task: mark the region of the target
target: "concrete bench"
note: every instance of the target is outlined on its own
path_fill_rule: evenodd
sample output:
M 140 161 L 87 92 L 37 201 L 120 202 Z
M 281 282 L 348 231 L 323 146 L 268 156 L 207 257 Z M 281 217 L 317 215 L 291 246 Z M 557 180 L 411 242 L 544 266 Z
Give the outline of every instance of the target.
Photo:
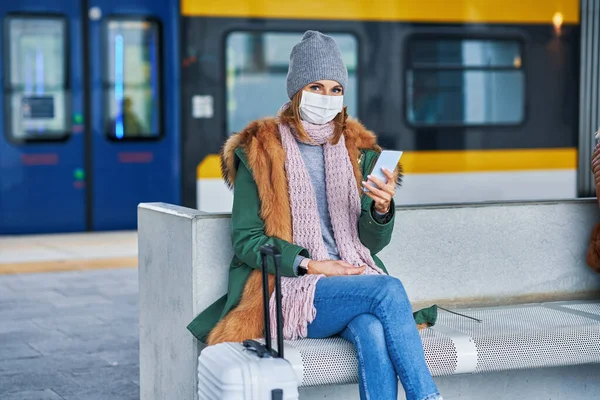
M 440 310 L 437 325 L 421 332 L 428 365 L 445 398 L 485 399 L 593 398 L 600 392 L 600 277 L 585 266 L 585 253 L 592 227 L 600 218 L 596 200 L 573 200 L 556 202 L 539 202 L 398 208 L 394 238 L 380 255 L 391 275 L 401 278 L 415 308 L 436 304 L 481 320 L 477 321 Z M 226 292 L 228 267 L 232 254 L 228 214 L 209 214 L 167 204 L 140 204 L 138 212 L 140 301 L 140 386 L 142 399 L 197 399 L 197 359 L 203 346 L 185 328 L 192 318 Z M 301 384 L 301 399 L 358 399 L 356 359 L 352 345 L 340 338 L 286 342 L 286 356 L 295 367 Z

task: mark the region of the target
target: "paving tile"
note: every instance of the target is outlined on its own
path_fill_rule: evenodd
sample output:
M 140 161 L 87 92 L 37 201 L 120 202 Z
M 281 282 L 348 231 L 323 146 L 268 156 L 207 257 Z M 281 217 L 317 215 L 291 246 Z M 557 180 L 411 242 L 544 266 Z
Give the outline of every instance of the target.
M 106 320 L 107 316 L 114 316 L 115 318 L 119 316 L 130 317 L 134 309 L 134 307 L 127 305 L 115 304 L 111 302 L 104 303 L 82 304 L 78 304 L 75 297 L 73 300 L 73 304 L 69 306 L 53 308 L 51 311 L 46 314 L 38 314 L 31 317 L 31 319 L 37 322 L 41 319 L 55 319 L 70 317 L 77 317 L 88 316 L 100 321 Z M 103 318 L 99 318 L 101 314 Z
M 8 360 L 28 358 L 38 357 L 42 354 L 30 346 L 26 343 L 14 343 L 10 344 L 3 344 L 0 348 L 0 360 Z
M 42 390 L 29 390 L 10 393 L 2 395 L 2 400 L 63 400 L 64 398 L 60 396 L 53 391 L 49 389 Z M 1 394 L 1 388 L 0 391 Z
M 44 331 L 36 329 L 37 330 L 6 333 L 0 334 L 0 342 L 4 345 L 16 344 L 23 343 L 28 343 L 33 341 L 48 340 L 59 340 L 63 339 L 67 337 L 64 333 L 54 330 L 50 330 Z
M 91 370 L 73 371 L 72 378 L 77 384 L 77 386 L 57 390 L 57 393 L 67 400 L 84 399 L 139 399 L 139 386 L 132 381 L 138 377 L 138 365 L 135 366 L 113 366 Z
M 125 303 L 121 304 L 111 302 L 105 304 L 101 303 L 84 305 L 76 305 L 56 309 L 55 312 L 44 315 L 41 313 L 32 314 L 31 320 L 35 322 L 37 325 L 42 324 L 47 327 L 59 328 L 64 331 L 77 320 L 80 319 L 78 324 L 85 325 L 103 325 L 109 323 L 114 323 L 117 321 L 124 323 L 138 323 L 138 318 L 139 312 L 137 306 Z M 61 320 L 61 323 L 54 322 L 53 319 Z M 85 319 L 89 320 L 86 323 Z
M 98 282 L 95 287 L 97 291 L 104 294 L 108 293 L 113 295 L 133 293 L 137 293 L 137 285 L 127 284 L 129 283 L 105 282 Z
M 96 285 L 88 285 L 88 287 L 83 287 L 67 285 L 61 285 L 60 287 L 56 287 L 54 290 L 64 296 L 69 297 L 81 295 L 103 295 L 101 288 L 103 287 Z
M 56 300 L 58 301 L 66 299 L 65 295 L 53 288 L 46 288 L 33 291 L 27 289 L 29 288 L 19 288 L 18 290 L 14 290 L 8 295 L 3 296 L 0 300 L 0 304 L 7 302 L 20 302 L 24 306 L 31 304 L 29 303 L 37 304 L 49 302 Z
M 42 329 L 59 329 L 64 332 L 67 332 L 71 327 L 86 326 L 98 326 L 105 325 L 106 321 L 100 319 L 92 315 L 87 315 L 84 309 L 79 310 L 79 312 L 66 312 L 63 309 L 59 315 L 46 315 L 36 318 L 32 318 L 29 322 Z
M 109 400 L 140 400 L 140 390 L 139 386 L 132 382 L 124 380 L 119 381 L 113 381 L 107 384 L 97 387 L 89 388 L 85 387 L 69 388 L 67 391 L 57 390 L 63 400 Z
M 15 282 L 21 282 L 22 280 L 20 275 L 18 274 L 10 274 L 6 275 L 2 275 L 1 279 L 0 280 L 0 285 L 2 285 L 3 289 L 5 288 L 9 289 L 13 291 L 11 284 Z
M 104 321 L 109 322 L 118 320 L 124 323 L 133 323 L 137 324 L 139 320 L 137 308 L 131 308 L 127 309 L 124 305 L 124 307 L 118 310 L 107 310 L 99 313 L 95 315 Z
M 71 338 L 92 339 L 96 338 L 109 337 L 127 339 L 137 339 L 139 336 L 139 327 L 136 319 L 133 321 L 129 320 L 116 319 L 109 322 L 107 322 L 101 325 L 89 325 L 67 326 L 58 329 Z
M 8 394 L 16 392 L 51 389 L 60 395 L 59 390 L 64 390 L 67 388 L 77 386 L 77 381 L 66 373 L 59 372 L 52 370 L 41 373 L 35 372 L 30 373 L 8 374 L 0 375 L 0 387 L 4 394 Z M 4 397 L 0 395 L 0 399 Z
M 0 321 L 26 320 L 33 318 L 40 318 L 45 316 L 54 314 L 55 307 L 47 303 L 36 303 L 25 306 L 20 306 L 20 305 L 2 309 L 0 309 Z
M 102 294 L 107 298 L 109 298 L 112 302 L 120 304 L 127 304 L 137 306 L 139 302 L 139 295 L 136 289 L 135 292 L 115 294 Z
M 5 299 L 12 298 L 16 294 L 14 290 L 6 283 L 4 282 L 0 282 L 0 301 Z
M 96 295 L 92 294 L 90 295 L 63 296 L 61 299 L 51 300 L 50 303 L 58 308 L 64 308 L 76 306 L 79 307 L 84 307 L 88 305 L 99 304 L 112 304 L 110 300 L 106 297 L 101 295 Z
M 118 350 L 112 350 L 95 353 L 94 355 L 104 360 L 108 363 L 113 366 L 122 365 L 133 365 L 137 367 L 139 364 L 139 346 L 135 347 Z
M 11 333 L 27 332 L 36 331 L 40 331 L 40 327 L 29 320 L 3 320 L 0 325 L 0 334 Z
M 6 284 L 13 289 L 27 288 L 31 290 L 36 289 L 53 289 L 61 287 L 97 287 L 103 283 L 112 284 L 116 284 L 114 275 L 105 273 L 104 270 L 99 270 L 95 271 L 76 271 L 45 273 L 17 274 L 15 279 L 7 280 Z
M 19 373 L 44 373 L 45 371 L 52 370 L 69 373 L 74 370 L 79 370 L 99 368 L 109 366 L 109 362 L 103 354 L 87 354 L 77 353 L 75 354 L 61 353 L 51 355 L 41 356 L 34 358 L 26 358 L 7 360 L 0 360 L 0 375 L 9 375 Z
M 8 299 L 0 300 L 0 310 L 2 311 L 13 310 L 18 309 L 16 310 L 30 309 L 35 310 L 40 307 L 47 307 L 47 309 L 51 309 L 55 307 L 47 300 L 26 299 L 13 297 L 14 298 Z
M 121 379 L 130 380 L 134 379 L 139 374 L 139 367 L 136 365 L 124 365 L 122 366 L 108 366 L 92 370 L 88 369 L 80 369 L 82 370 L 75 369 L 71 372 L 72 378 L 78 382 L 86 382 L 87 385 L 97 377 L 102 378 L 94 382 L 100 383 L 112 380 L 117 381 Z
M 89 338 L 84 339 L 78 338 L 67 338 L 59 340 L 46 340 L 29 342 L 29 345 L 42 354 L 47 355 L 53 354 L 58 352 L 67 353 L 82 353 L 86 354 L 103 351 L 125 348 L 131 348 L 137 345 L 139 339 L 135 338 L 120 338 L 108 335 L 103 337 Z

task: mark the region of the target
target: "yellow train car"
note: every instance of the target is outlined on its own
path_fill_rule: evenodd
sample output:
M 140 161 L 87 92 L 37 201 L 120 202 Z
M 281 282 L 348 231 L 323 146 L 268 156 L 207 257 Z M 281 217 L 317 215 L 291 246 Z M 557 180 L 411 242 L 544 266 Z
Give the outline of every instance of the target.
M 183 61 L 181 79 L 183 204 L 207 211 L 229 211 L 232 196 L 221 180 L 218 153 L 225 139 L 255 118 L 273 115 L 286 99 L 285 84 L 289 51 L 307 29 L 315 29 L 336 37 L 349 71 L 349 86 L 344 98 L 350 113 L 376 133 L 383 148 L 404 150 L 405 181 L 397 196 L 398 204 L 446 203 L 568 198 L 593 195 L 589 176 L 585 171 L 593 143 L 592 132 L 597 129 L 598 50 L 580 51 L 597 42 L 590 27 L 597 26 L 598 2 L 571 0 L 302 0 L 227 0 L 216 2 L 181 0 L 181 49 Z

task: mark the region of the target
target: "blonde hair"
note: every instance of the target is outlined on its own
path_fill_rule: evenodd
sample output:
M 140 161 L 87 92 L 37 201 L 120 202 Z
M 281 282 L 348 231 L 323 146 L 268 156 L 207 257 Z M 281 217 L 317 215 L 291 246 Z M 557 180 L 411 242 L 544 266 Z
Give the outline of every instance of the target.
M 279 114 L 279 121 L 284 124 L 286 124 L 294 128 L 298 134 L 298 139 L 304 142 L 309 142 L 310 140 L 301 123 L 301 119 L 299 111 L 299 108 L 302 96 L 302 90 L 299 90 L 292 98 L 289 106 Z M 331 141 L 332 144 L 337 144 L 346 127 L 347 113 L 347 107 L 344 107 L 341 112 L 337 114 L 333 120 L 335 128 L 334 129 L 334 134 Z

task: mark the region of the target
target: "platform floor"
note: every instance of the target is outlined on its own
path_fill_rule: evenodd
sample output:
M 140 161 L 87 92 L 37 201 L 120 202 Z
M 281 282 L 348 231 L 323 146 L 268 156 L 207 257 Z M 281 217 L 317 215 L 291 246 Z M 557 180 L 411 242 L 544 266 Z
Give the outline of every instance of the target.
M 137 231 L 121 231 L 119 232 L 111 232 L 13 236 L 0 236 L 0 274 L 65 271 L 133 267 L 137 267 Z
M 0 399 L 5 400 L 126 400 L 139 399 L 139 355 L 137 253 L 137 241 L 135 232 L 118 232 L 112 233 L 0 237 Z

